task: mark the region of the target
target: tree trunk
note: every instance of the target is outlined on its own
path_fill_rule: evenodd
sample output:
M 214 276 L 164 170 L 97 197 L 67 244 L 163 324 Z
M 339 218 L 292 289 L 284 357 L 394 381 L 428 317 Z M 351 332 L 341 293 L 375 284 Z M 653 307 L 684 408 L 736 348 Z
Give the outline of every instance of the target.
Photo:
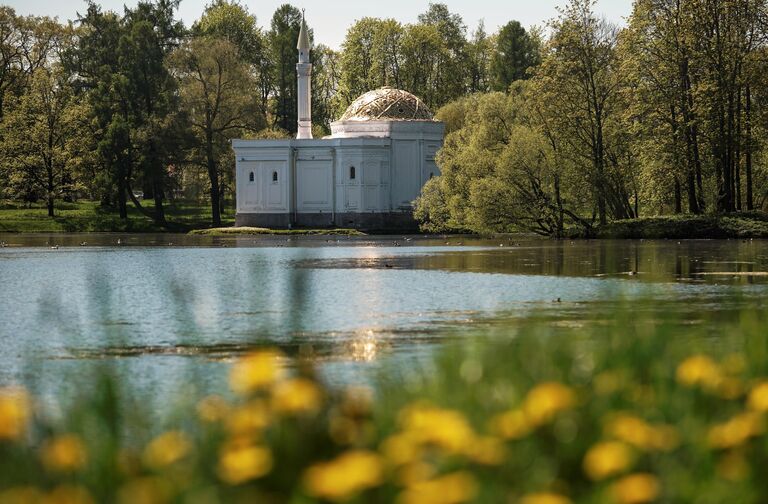
M 48 217 L 54 217 L 54 185 L 53 168 L 48 163 L 47 170 L 47 207 Z
M 211 133 L 207 131 L 206 138 L 206 147 L 207 169 L 210 182 L 210 193 L 212 217 L 212 225 L 215 227 L 221 227 L 220 196 L 218 172 L 213 150 L 213 138 Z
M 675 214 L 682 214 L 682 192 L 681 185 L 679 179 L 675 176 L 674 188 L 675 210 Z
M 748 84 L 745 91 L 745 98 L 746 102 L 745 106 L 746 138 L 746 157 L 745 161 L 746 165 L 746 200 L 747 210 L 751 211 L 754 210 L 753 188 L 752 169 L 752 138 L 751 115 L 751 90 Z

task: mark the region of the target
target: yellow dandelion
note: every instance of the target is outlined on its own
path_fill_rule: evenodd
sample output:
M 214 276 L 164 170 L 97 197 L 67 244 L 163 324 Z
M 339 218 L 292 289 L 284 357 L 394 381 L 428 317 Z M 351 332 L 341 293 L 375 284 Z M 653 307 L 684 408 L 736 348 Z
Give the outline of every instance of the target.
M 751 438 L 760 435 L 765 431 L 764 418 L 758 413 L 747 412 L 738 415 L 726 422 L 715 426 L 709 430 L 707 438 L 710 446 L 717 449 L 723 449 L 739 447 L 745 443 Z
M 526 416 L 528 423 L 533 426 L 539 426 L 551 421 L 557 413 L 574 407 L 576 403 L 576 396 L 572 389 L 562 384 L 554 382 L 539 384 L 531 390 L 526 397 L 523 404 L 523 410 Z
M 168 480 L 158 477 L 145 477 L 132 480 L 126 483 L 118 490 L 117 497 L 118 504 L 134 504 L 138 503 L 147 504 L 166 504 L 172 500 L 174 492 L 172 484 Z
M 642 419 L 626 413 L 618 413 L 611 417 L 605 428 L 605 434 L 609 437 L 619 440 L 643 450 L 654 450 L 669 451 L 675 449 L 679 444 L 679 436 L 676 429 L 670 426 L 662 425 L 652 425 Z
M 634 458 L 631 450 L 626 444 L 618 442 L 603 442 L 595 445 L 586 454 L 583 462 L 583 466 L 586 474 L 593 480 L 598 481 L 623 472 L 630 468 Z
M 307 491 L 311 496 L 336 501 L 347 500 L 365 490 L 378 486 L 383 481 L 383 463 L 381 457 L 375 453 L 364 451 L 352 451 L 343 454 L 334 460 L 312 466 L 306 472 L 304 476 L 304 483 Z
M 483 465 L 493 466 L 502 464 L 506 458 L 507 454 L 506 447 L 502 441 L 493 437 L 479 437 L 468 448 L 466 454 L 468 458 L 477 463 Z
M 403 466 L 397 471 L 396 480 L 399 485 L 404 486 L 410 486 L 420 482 L 426 481 L 434 477 L 436 470 L 431 464 L 421 461 L 417 461 Z
M 25 433 L 30 416 L 30 400 L 28 394 L 24 390 L 17 388 L 0 388 L 0 440 L 17 440 Z
M 268 448 L 254 445 L 234 443 L 225 446 L 220 453 L 218 467 L 218 475 L 224 481 L 232 485 L 237 485 L 263 477 L 270 472 L 273 466 L 273 456 Z
M 748 398 L 747 403 L 750 410 L 758 412 L 768 412 L 768 381 L 764 381 L 755 385 L 750 392 Z
M 459 504 L 473 500 L 477 493 L 477 484 L 471 473 L 460 471 L 431 480 L 419 482 L 410 486 L 399 495 L 397 500 L 398 504 Z
M 421 456 L 422 450 L 418 440 L 408 433 L 399 433 L 391 436 L 384 440 L 381 445 L 380 450 L 390 465 L 397 466 L 413 463 Z
M 269 425 L 271 418 L 269 409 L 265 401 L 259 399 L 250 401 L 246 404 L 235 408 L 230 411 L 225 421 L 225 426 L 228 433 L 233 437 L 252 437 L 256 436 Z
M 275 351 L 257 351 L 241 359 L 233 365 L 230 374 L 230 386 L 234 392 L 245 394 L 272 386 L 281 376 L 283 370 L 280 363 L 281 354 Z
M 55 488 L 45 496 L 44 503 L 47 504 L 95 504 L 95 501 L 87 489 L 81 486 L 69 485 L 62 485 Z
M 703 355 L 697 355 L 687 359 L 678 366 L 676 374 L 677 381 L 683 385 L 690 387 L 701 386 L 708 389 L 715 389 L 721 382 L 723 375 L 721 368 L 714 360 L 707 356 Z
M 192 451 L 192 443 L 184 433 L 179 431 L 171 431 L 160 435 L 151 441 L 144 450 L 142 459 L 145 465 L 151 469 L 158 470 L 175 463 L 184 458 Z
M 220 396 L 216 395 L 211 395 L 200 400 L 197 405 L 196 409 L 198 416 L 203 422 L 212 423 L 218 422 L 228 417 L 231 408 L 228 402 Z
M 526 416 L 524 412 L 520 410 L 512 410 L 498 415 L 491 419 L 490 426 L 490 430 L 504 439 L 511 440 L 521 439 L 531 434 L 532 428 L 529 424 Z
M 529 494 L 523 497 L 519 500 L 519 504 L 572 504 L 572 501 L 568 498 L 558 494 L 552 493 L 537 493 L 533 494 Z
M 642 504 L 651 502 L 657 499 L 660 493 L 660 484 L 658 478 L 650 474 L 634 474 L 625 477 L 613 484 L 611 488 L 611 492 L 614 498 L 621 504 Z
M 272 408 L 279 413 L 292 414 L 312 413 L 320 409 L 322 402 L 322 393 L 319 387 L 311 380 L 303 378 L 296 378 L 278 383 L 272 390 Z
M 437 446 L 451 453 L 465 453 L 474 442 L 476 438 L 475 433 L 462 413 L 453 410 L 449 410 L 423 405 L 417 405 L 408 408 L 401 412 L 400 422 L 404 430 L 420 442 Z
M 80 437 L 74 434 L 64 434 L 47 441 L 43 445 L 41 449 L 41 459 L 44 465 L 49 471 L 60 472 L 69 472 L 76 471 L 84 467 L 87 462 L 87 451 L 83 442 Z

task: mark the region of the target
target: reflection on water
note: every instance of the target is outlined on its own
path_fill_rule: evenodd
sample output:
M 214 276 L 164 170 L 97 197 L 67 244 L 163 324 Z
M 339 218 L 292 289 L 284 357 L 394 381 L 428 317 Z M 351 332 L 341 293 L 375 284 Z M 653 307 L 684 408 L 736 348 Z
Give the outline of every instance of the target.
M 763 308 L 768 297 L 768 242 L 755 241 L 564 242 L 512 239 L 479 240 L 462 237 L 308 238 L 73 235 L 0 236 L 10 247 L 0 250 L 0 384 L 24 381 L 49 394 L 83 390 L 95 369 L 109 369 L 140 394 L 161 398 L 158 392 L 187 382 L 210 390 L 224 387 L 224 362 L 259 346 L 280 346 L 288 355 L 315 360 L 331 383 L 364 380 L 383 360 L 405 368 L 439 348 L 439 343 L 466 336 L 469 328 L 504 334 L 514 322 L 534 316 L 562 328 L 609 316 L 612 308 L 631 299 L 651 299 L 640 307 L 652 316 L 672 308 L 693 324 L 712 314 L 726 315 L 745 305 Z

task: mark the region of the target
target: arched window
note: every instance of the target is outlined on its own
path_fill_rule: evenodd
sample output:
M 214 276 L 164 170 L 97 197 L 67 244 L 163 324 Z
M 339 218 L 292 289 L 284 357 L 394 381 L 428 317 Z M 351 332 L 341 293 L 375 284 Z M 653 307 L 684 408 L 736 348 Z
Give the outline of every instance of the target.
M 354 166 L 351 166 L 350 169 L 350 174 L 349 176 L 350 180 L 355 180 L 356 178 L 356 170 Z
M 277 171 L 273 171 L 272 178 L 273 183 L 277 183 L 278 181 L 278 173 Z
M 254 182 L 255 180 L 255 175 L 253 171 L 251 171 L 249 175 L 249 182 Z

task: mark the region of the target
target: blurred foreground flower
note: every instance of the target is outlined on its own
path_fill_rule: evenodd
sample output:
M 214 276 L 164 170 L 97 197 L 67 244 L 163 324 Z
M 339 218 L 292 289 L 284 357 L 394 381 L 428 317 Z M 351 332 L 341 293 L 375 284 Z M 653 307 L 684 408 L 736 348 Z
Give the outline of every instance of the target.
M 400 494 L 398 498 L 398 504 L 458 504 L 470 501 L 476 497 L 477 491 L 477 484 L 471 473 L 461 471 L 434 479 L 413 484 Z
M 571 500 L 561 495 L 552 493 L 537 493 L 535 494 L 530 494 L 525 496 L 519 500 L 519 504 L 571 504 Z
M 723 377 L 723 373 L 720 367 L 714 360 L 707 356 L 703 355 L 695 355 L 685 360 L 678 366 L 676 374 L 677 381 L 683 385 L 690 387 L 700 386 L 710 390 L 716 389 L 720 383 Z
M 624 472 L 630 467 L 633 461 L 633 454 L 631 450 L 626 444 L 619 442 L 602 442 L 592 447 L 585 456 L 583 465 L 585 472 L 592 480 L 599 481 L 611 476 Z
M 17 440 L 25 433 L 30 416 L 30 400 L 28 394 L 23 389 L 15 388 L 0 388 L 0 441 L 4 440 Z
M 264 476 L 270 472 L 273 466 L 273 458 L 270 450 L 265 447 L 242 443 L 230 443 L 222 448 L 219 458 L 218 475 L 224 482 L 234 485 L 241 484 Z
M 280 361 L 282 355 L 275 351 L 257 351 L 239 360 L 234 364 L 230 373 L 230 386 L 234 392 L 245 394 L 253 392 L 273 385 L 281 376 L 283 371 Z
M 58 472 L 70 472 L 75 471 L 84 467 L 87 461 L 87 452 L 85 446 L 80 437 L 74 434 L 65 434 L 46 441 L 41 448 L 41 459 L 44 465 L 49 471 Z
M 383 463 L 381 457 L 377 454 L 365 451 L 353 451 L 346 453 L 331 461 L 314 465 L 307 470 L 304 476 L 304 482 L 308 492 L 312 496 L 335 501 L 344 501 L 367 489 L 378 486 L 383 481 Z
M 765 423 L 764 419 L 760 414 L 748 412 L 737 415 L 726 422 L 712 427 L 709 431 L 707 439 L 710 446 L 717 449 L 724 449 L 738 447 L 744 444 L 751 438 L 759 435 L 763 433 L 765 429 Z
M 144 450 L 143 459 L 145 465 L 151 469 L 158 470 L 175 463 L 188 455 L 191 451 L 193 446 L 192 443 L 184 433 L 177 431 L 172 431 L 163 434 L 151 441 Z
M 613 496 L 620 504 L 644 504 L 656 500 L 660 492 L 660 485 L 658 479 L 654 475 L 648 474 L 634 474 L 625 477 L 613 484 L 611 488 Z
M 539 426 L 552 420 L 557 413 L 574 407 L 576 403 L 576 398 L 575 394 L 571 388 L 557 382 L 541 383 L 533 388 L 528 394 L 523 404 L 523 410 L 530 425 L 535 426 Z
M 322 392 L 318 386 L 311 380 L 303 378 L 296 378 L 278 383 L 272 390 L 272 406 L 275 411 L 280 413 L 295 414 L 315 412 L 320 409 L 322 402 Z

